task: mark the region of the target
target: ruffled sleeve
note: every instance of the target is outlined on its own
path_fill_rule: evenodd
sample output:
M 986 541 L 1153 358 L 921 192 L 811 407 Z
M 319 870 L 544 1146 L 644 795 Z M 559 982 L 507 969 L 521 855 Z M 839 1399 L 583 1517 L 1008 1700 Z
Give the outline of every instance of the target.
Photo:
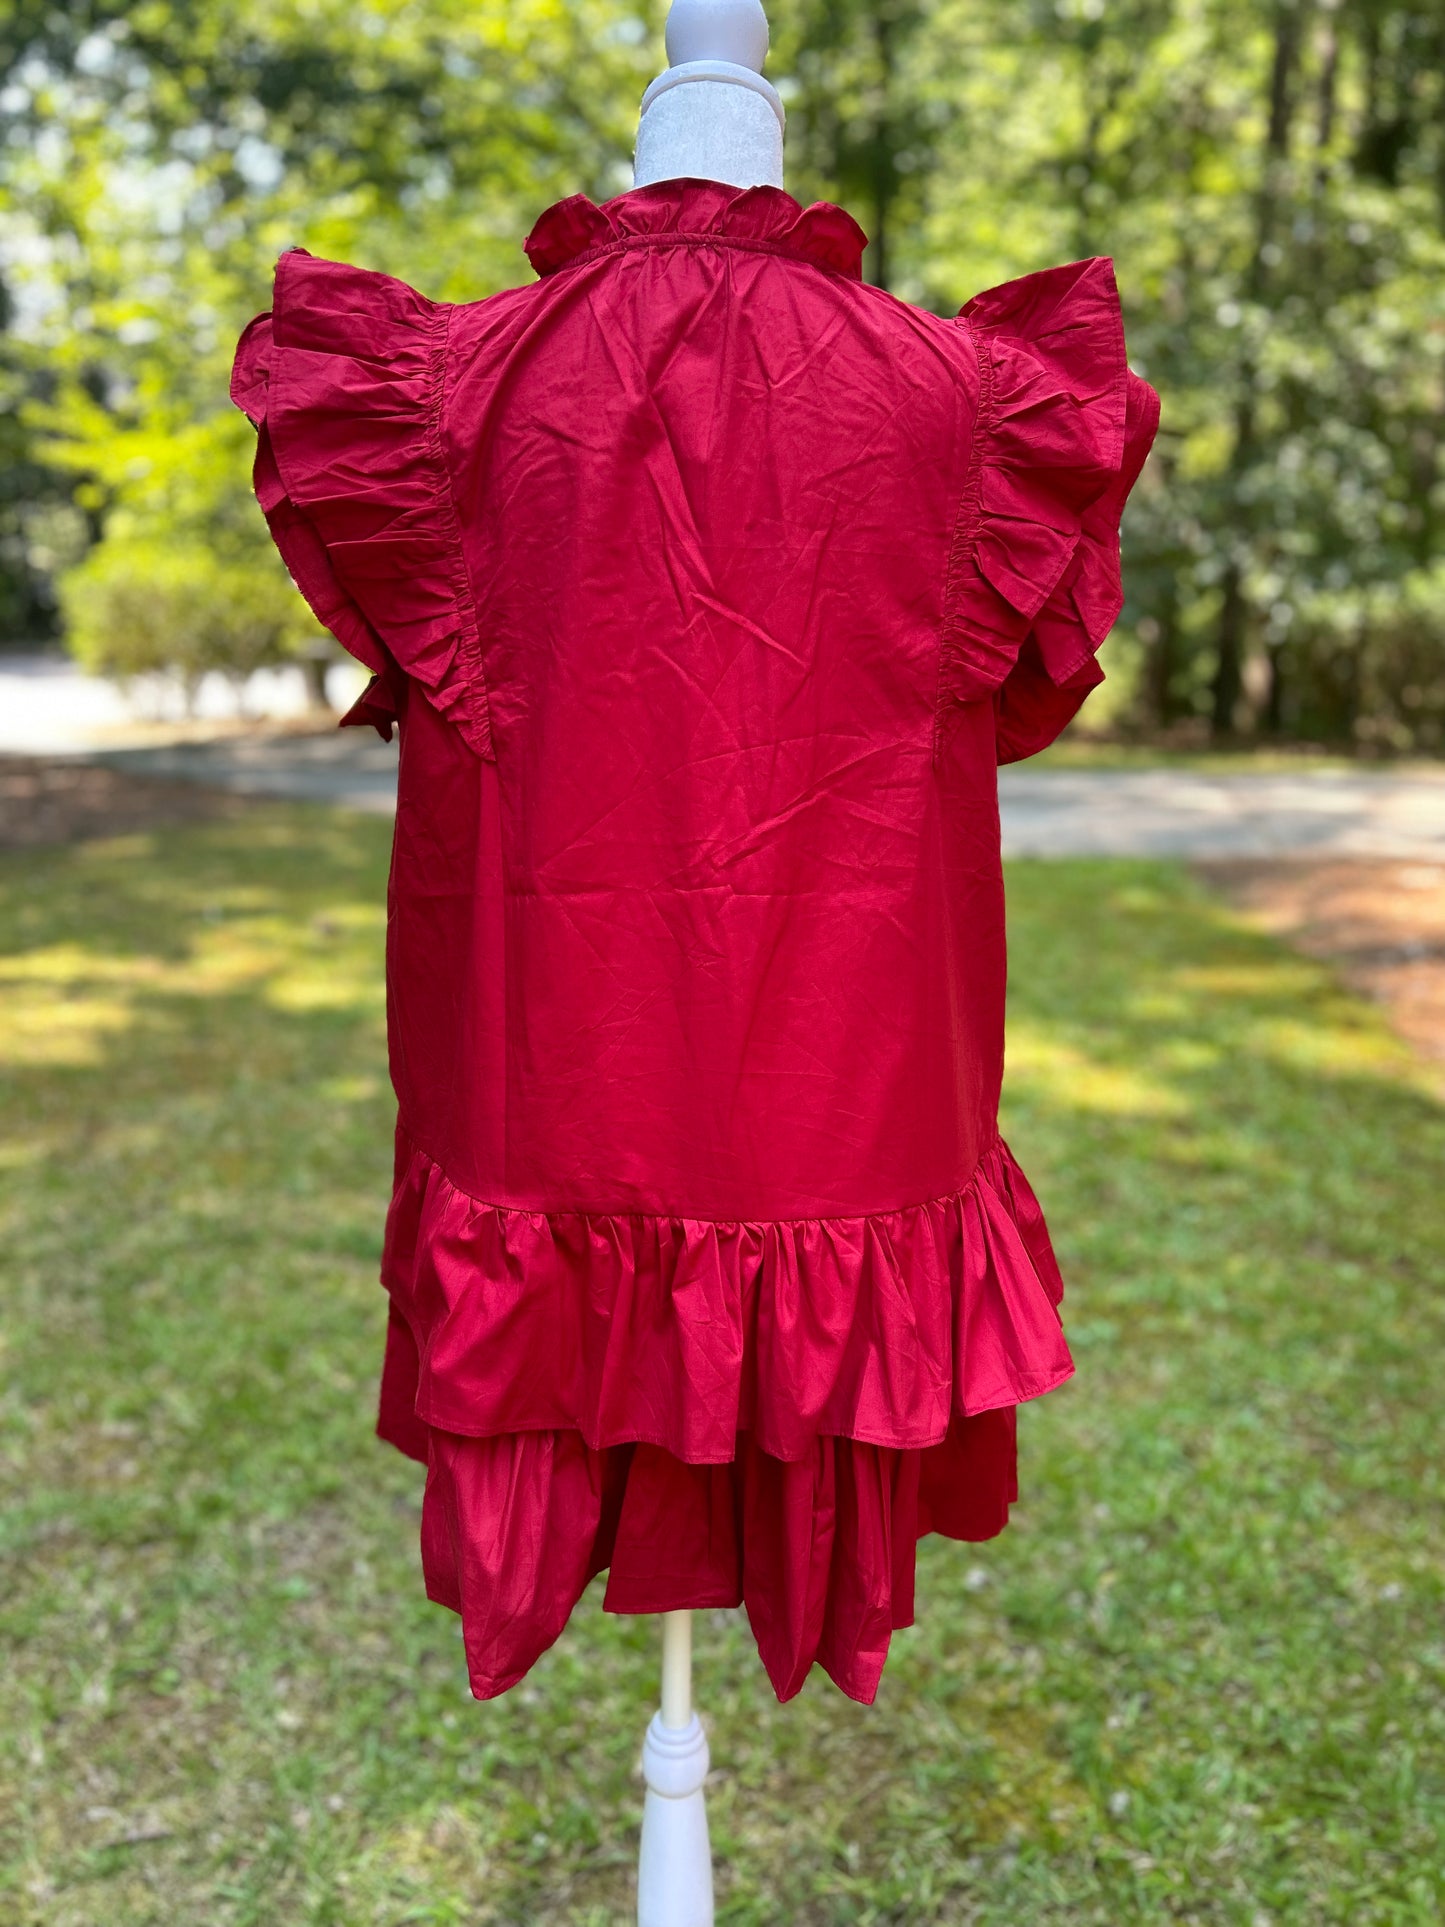
M 254 477 L 256 493 L 284 562 L 316 616 L 348 651 L 374 672 L 374 682 L 344 721 L 373 723 L 387 737 L 410 680 L 485 759 L 493 756 L 480 638 L 441 441 L 442 394 L 450 311 L 387 275 L 320 260 L 293 248 L 277 264 L 273 311 L 254 320 L 240 337 L 230 394 L 259 430 Z
M 1094 658 L 1124 604 L 1118 539 L 1121 513 L 1158 429 L 1159 403 L 1154 389 L 1127 368 L 1120 306 L 1111 260 L 1099 257 L 1025 277 L 976 297 L 961 310 L 958 323 L 973 333 L 980 373 L 979 415 L 950 561 L 943 622 L 940 725 L 946 730 L 949 706 L 994 698 L 1000 762 L 1033 754 L 1053 741 L 1104 675 Z

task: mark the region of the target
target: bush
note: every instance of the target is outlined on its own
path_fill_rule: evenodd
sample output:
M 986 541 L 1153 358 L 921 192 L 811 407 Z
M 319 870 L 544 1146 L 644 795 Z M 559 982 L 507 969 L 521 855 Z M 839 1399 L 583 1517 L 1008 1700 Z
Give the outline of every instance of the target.
M 311 666 L 336 654 L 274 556 L 263 552 L 247 559 L 223 559 L 198 542 L 107 539 L 62 579 L 61 594 L 68 646 L 83 668 L 128 683 L 147 675 L 168 674 L 180 680 L 189 709 L 203 675 L 215 671 L 241 685 L 255 670 L 294 661 Z M 307 678 L 314 694 L 320 677 Z

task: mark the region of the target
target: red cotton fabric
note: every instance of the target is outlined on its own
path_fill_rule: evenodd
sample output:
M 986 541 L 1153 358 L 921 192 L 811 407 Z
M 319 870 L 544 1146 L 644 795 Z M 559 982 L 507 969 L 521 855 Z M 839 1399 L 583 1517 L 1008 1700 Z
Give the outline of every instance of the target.
M 1037 1201 L 998 1133 L 1006 966 L 996 767 L 1051 742 L 1101 676 L 1094 656 L 1121 607 L 1118 519 L 1158 423 L 1154 392 L 1128 370 L 1112 266 L 1099 258 L 1028 276 L 938 317 L 862 281 L 863 231 L 841 207 L 689 178 L 549 207 L 525 243 L 536 280 L 472 303 L 434 302 L 389 276 L 288 252 L 278 263 L 274 304 L 241 338 L 231 393 L 259 429 L 255 485 L 280 551 L 316 614 L 375 677 L 345 721 L 401 729 L 399 799 L 388 898 L 389 1054 L 399 1119 L 382 1269 L 391 1304 L 378 1430 L 428 1467 L 421 1542 L 428 1593 L 461 1612 L 473 1692 L 502 1693 L 557 1639 L 585 1585 L 607 1567 L 606 1607 L 620 1613 L 745 1603 L 774 1690 L 786 1699 L 818 1661 L 847 1694 L 873 1699 L 893 1629 L 910 1624 L 918 1536 L 991 1537 L 1016 1499 L 1015 1408 L 1071 1375 L 1058 1309 L 1063 1288 Z

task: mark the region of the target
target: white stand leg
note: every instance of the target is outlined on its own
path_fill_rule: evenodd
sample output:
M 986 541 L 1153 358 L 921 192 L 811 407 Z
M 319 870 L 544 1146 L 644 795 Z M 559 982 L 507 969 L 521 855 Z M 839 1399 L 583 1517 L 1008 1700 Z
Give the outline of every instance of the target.
M 638 1881 L 638 1927 L 713 1927 L 714 1909 L 711 1857 L 703 1789 L 710 1757 L 701 1723 L 691 1706 L 691 1614 L 686 1611 L 663 1614 L 662 1706 L 647 1728 L 643 1751 L 643 1768 L 646 1785 Z

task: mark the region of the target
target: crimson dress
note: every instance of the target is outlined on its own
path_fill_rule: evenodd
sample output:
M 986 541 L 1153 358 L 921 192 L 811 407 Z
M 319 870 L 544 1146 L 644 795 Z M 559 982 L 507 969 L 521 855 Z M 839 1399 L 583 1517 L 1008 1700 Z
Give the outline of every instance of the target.
M 231 392 L 259 429 L 255 485 L 277 544 L 310 606 L 375 678 L 346 720 L 402 730 L 387 944 L 389 1056 L 399 1115 L 382 1273 L 391 1300 L 379 1432 L 428 1466 L 421 1545 L 428 1593 L 462 1613 L 472 1691 L 500 1694 L 558 1637 L 589 1579 L 609 1567 L 605 1606 L 626 1613 L 744 1602 L 778 1697 L 796 1692 L 816 1659 L 847 1694 L 873 1699 L 893 1629 L 911 1623 L 916 1538 L 993 1536 L 1015 1498 L 1015 1407 L 1069 1377 L 1058 1271 L 1035 1197 L 998 1133 L 1006 969 L 996 767 L 1051 742 L 1101 676 L 1094 654 L 1121 608 L 1118 517 L 1156 429 L 1157 397 L 1127 366 L 1112 263 L 1096 258 L 1023 278 L 940 318 L 862 281 L 863 231 L 839 206 L 687 178 L 549 207 L 525 243 L 537 279 L 473 303 L 436 303 L 389 276 L 286 252 L 273 305 L 241 338 Z

